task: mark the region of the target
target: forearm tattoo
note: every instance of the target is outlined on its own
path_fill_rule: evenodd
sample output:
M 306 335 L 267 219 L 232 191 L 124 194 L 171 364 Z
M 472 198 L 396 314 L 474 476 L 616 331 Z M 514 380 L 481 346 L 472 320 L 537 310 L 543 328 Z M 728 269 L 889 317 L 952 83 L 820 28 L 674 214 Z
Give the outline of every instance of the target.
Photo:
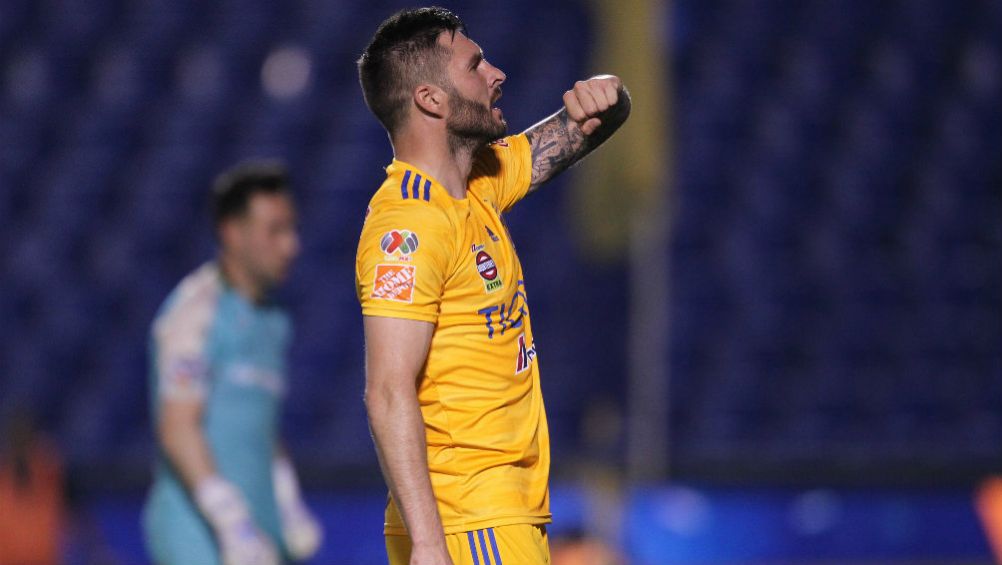
M 565 108 L 526 130 L 526 135 L 530 144 L 533 163 L 532 170 L 531 191 L 575 164 L 610 137 L 625 122 L 630 110 L 630 95 L 623 89 L 618 103 L 601 115 L 602 125 L 588 137 L 584 134 L 577 123 L 571 120 Z
M 532 159 L 532 187 L 537 187 L 568 168 L 583 156 L 583 150 L 586 145 L 586 137 L 577 125 L 570 119 L 566 109 L 561 110 L 525 132 L 531 147 Z

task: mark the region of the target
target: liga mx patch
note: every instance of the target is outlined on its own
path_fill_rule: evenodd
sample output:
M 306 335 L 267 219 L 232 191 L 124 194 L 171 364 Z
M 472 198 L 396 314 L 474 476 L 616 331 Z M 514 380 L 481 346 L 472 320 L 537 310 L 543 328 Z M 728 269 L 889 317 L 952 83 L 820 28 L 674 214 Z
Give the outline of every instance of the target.
M 371 298 L 404 303 L 412 303 L 416 276 L 416 266 L 403 264 L 380 264 L 376 267 Z
M 499 276 L 498 269 L 494 260 L 486 251 L 480 250 L 475 257 L 475 261 L 477 270 L 484 283 L 486 292 L 491 293 L 498 290 L 503 287 L 503 283 Z
M 419 244 L 417 234 L 408 230 L 391 230 L 382 236 L 380 243 L 380 247 L 383 252 L 388 255 L 395 255 L 406 256 L 414 253 L 417 249 Z

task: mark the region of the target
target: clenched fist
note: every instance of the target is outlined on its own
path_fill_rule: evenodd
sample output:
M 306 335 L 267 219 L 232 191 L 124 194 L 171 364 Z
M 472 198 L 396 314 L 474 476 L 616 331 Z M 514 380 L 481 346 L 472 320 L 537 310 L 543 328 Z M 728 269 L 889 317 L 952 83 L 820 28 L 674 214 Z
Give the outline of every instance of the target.
M 564 93 L 563 99 L 568 115 L 580 128 L 585 135 L 592 135 L 602 124 L 601 117 L 603 113 L 614 106 L 620 101 L 621 91 L 623 87 L 622 82 L 617 76 L 609 75 L 599 75 L 588 79 L 576 82 L 573 88 Z

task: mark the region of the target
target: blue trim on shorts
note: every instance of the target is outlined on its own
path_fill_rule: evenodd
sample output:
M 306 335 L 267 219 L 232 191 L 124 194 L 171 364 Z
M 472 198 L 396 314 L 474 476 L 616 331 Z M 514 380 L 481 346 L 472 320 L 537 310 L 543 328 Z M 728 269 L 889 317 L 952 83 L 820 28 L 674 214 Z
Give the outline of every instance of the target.
M 491 544 L 495 561 L 495 565 L 502 565 L 501 559 L 493 528 L 488 528 L 488 534 Z
M 467 534 L 471 552 L 473 559 L 474 565 L 479 565 L 479 559 L 478 554 L 475 543 L 473 533 L 472 531 L 468 531 Z
M 491 565 L 490 556 L 489 551 L 488 553 L 487 545 L 484 534 L 484 530 L 478 530 L 478 535 L 481 547 L 481 549 L 483 552 L 484 561 L 485 565 Z

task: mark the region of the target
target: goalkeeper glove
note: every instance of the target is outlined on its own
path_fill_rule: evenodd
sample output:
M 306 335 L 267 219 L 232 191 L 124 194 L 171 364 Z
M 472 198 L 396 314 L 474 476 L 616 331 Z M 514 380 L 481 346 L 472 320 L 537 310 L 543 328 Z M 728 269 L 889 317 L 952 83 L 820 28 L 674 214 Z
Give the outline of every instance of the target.
M 235 486 L 218 476 L 214 476 L 200 482 L 196 487 L 194 494 L 196 504 L 214 531 L 219 547 L 222 565 L 280 565 L 279 556 L 272 542 L 254 523 L 243 496 Z
M 291 462 L 287 457 L 276 457 L 273 462 L 273 478 L 276 497 L 279 508 L 284 540 L 291 557 L 298 561 L 308 559 L 315 555 L 322 542 L 323 536 L 322 527 L 303 502 L 297 477 Z

